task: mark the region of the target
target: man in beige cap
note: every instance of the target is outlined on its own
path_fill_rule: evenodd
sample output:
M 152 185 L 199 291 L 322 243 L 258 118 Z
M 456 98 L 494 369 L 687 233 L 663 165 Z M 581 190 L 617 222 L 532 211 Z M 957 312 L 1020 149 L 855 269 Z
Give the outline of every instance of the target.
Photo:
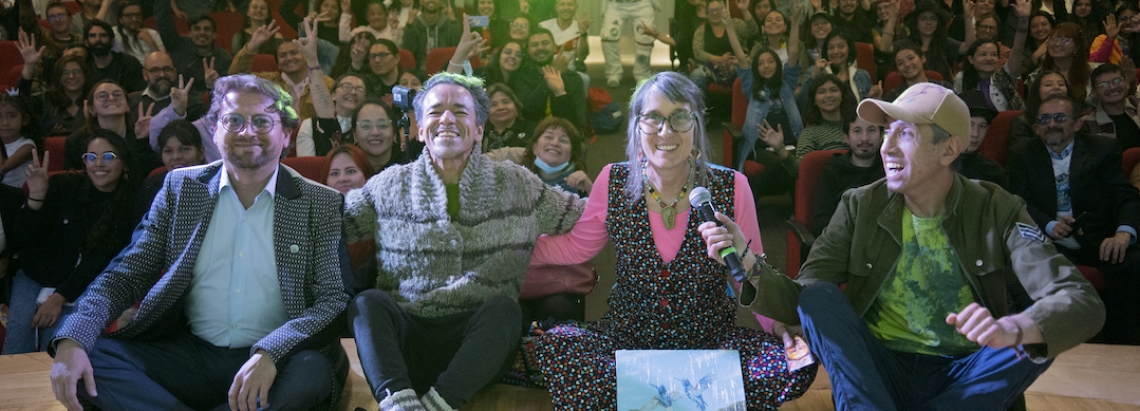
M 1059 353 L 1085 341 L 1101 328 L 1105 309 L 1093 289 L 1070 262 L 1060 255 L 1027 213 L 1024 202 L 989 182 L 973 182 L 954 172 L 951 164 L 968 145 L 971 115 L 965 103 L 951 91 L 934 83 L 913 85 L 893 103 L 868 98 L 858 106 L 858 115 L 872 124 L 884 124 L 886 133 L 880 152 L 887 178 L 846 193 L 827 228 L 819 235 L 797 280 L 754 267 L 740 299 L 758 313 L 788 324 L 801 324 L 812 349 L 829 373 L 837 410 L 956 409 L 1007 409 Z M 725 217 L 723 228 L 707 222 L 700 227 L 711 255 L 731 243 L 741 250 L 749 240 Z M 747 252 L 743 257 L 745 266 L 754 266 L 755 256 Z M 1019 283 L 1025 290 L 1009 290 L 1006 285 Z

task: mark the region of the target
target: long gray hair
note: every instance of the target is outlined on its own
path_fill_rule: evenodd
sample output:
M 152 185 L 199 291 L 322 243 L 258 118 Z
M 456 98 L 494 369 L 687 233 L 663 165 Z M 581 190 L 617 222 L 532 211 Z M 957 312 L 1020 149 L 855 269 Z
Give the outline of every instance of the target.
M 647 101 L 651 96 L 660 95 L 675 103 L 679 102 L 686 105 L 694 113 L 695 121 L 693 129 L 693 147 L 698 151 L 695 161 L 695 170 L 696 186 L 707 186 L 710 174 L 707 155 L 710 149 L 710 144 L 706 133 L 705 114 L 706 107 L 703 93 L 689 78 L 674 72 L 663 72 L 654 75 L 639 84 L 632 95 L 629 106 L 627 133 L 627 156 L 629 175 L 625 185 L 626 195 L 634 202 L 640 201 L 644 195 L 643 174 L 643 149 L 640 137 L 641 132 L 638 126 L 638 116 L 642 114 Z M 663 127 L 669 127 L 667 123 Z

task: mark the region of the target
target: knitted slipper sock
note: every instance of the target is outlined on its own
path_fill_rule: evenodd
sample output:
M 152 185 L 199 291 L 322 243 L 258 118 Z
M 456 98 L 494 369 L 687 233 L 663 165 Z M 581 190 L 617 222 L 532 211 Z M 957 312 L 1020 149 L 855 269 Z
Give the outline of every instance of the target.
M 424 406 L 417 397 L 414 389 L 404 389 L 391 394 L 383 400 L 379 402 L 379 411 L 426 411 Z
M 433 386 L 420 400 L 424 407 L 428 411 L 458 411 L 452 407 L 440 396 Z

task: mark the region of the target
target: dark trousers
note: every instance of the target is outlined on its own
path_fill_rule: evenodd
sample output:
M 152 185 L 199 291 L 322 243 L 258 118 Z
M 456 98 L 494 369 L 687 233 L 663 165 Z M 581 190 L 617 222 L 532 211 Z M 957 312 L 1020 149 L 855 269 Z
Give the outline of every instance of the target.
M 421 317 L 407 313 L 385 292 L 374 289 L 358 293 L 347 309 L 362 368 L 378 402 L 398 391 L 411 388 L 422 395 L 432 388 L 453 408 L 458 408 L 486 386 L 501 379 L 516 352 L 521 336 L 521 315 L 518 303 L 508 297 L 498 296 L 487 298 L 477 310 L 433 318 Z
M 228 391 L 237 372 L 250 357 L 250 348 L 229 349 L 215 346 L 187 332 L 171 339 L 152 342 L 120 340 L 100 338 L 88 353 L 93 369 L 98 396 L 88 399 L 103 411 L 132 410 L 228 410 Z M 331 361 L 317 350 L 301 350 L 277 365 L 277 375 L 269 392 L 268 405 L 261 410 L 308 410 L 329 397 L 332 391 L 334 370 Z M 78 392 L 86 396 L 86 391 L 80 379 Z
M 1140 242 L 1130 245 L 1126 250 L 1124 261 L 1118 264 L 1113 264 L 1099 259 L 1099 247 L 1083 247 L 1075 251 L 1058 245 L 1057 250 L 1076 264 L 1091 266 L 1100 270 L 1105 276 L 1105 287 L 1100 293 L 1106 309 L 1105 327 L 1095 340 L 1106 342 L 1140 345 Z
M 1003 410 L 1008 408 L 1050 364 L 1052 360 L 1037 363 L 1027 358 L 1019 358 L 1013 348 L 995 349 L 984 347 L 973 354 L 949 357 L 896 352 L 888 349 L 874 336 L 840 290 L 831 283 L 817 283 L 804 288 L 800 295 L 800 317 L 812 350 L 829 374 L 837 410 Z

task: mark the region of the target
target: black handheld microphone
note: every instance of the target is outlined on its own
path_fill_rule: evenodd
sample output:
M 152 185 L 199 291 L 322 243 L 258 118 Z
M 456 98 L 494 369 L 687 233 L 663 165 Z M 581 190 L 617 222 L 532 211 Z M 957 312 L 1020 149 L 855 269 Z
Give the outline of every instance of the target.
M 701 187 L 696 187 L 689 193 L 689 200 L 692 208 L 698 210 L 705 222 L 711 222 L 721 225 L 715 216 L 715 209 L 711 201 L 711 195 L 707 188 Z M 743 282 L 746 275 L 746 271 L 742 263 L 733 246 L 729 246 L 720 250 L 719 252 L 729 269 L 733 277 L 739 282 Z

